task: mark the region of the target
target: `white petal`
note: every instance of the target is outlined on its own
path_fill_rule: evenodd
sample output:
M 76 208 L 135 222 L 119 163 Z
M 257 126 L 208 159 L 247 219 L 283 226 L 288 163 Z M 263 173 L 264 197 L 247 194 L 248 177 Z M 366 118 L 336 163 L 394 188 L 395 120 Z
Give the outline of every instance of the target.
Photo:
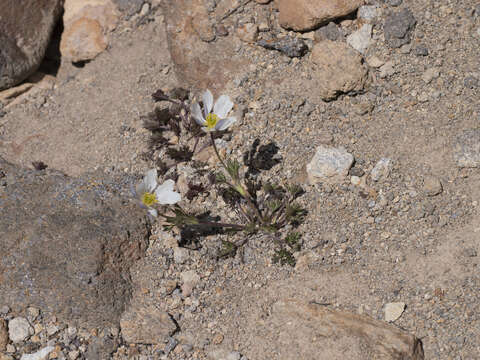
M 160 204 L 174 204 L 179 201 L 181 200 L 181 195 L 173 190 L 174 185 L 175 183 L 173 180 L 169 179 L 159 186 L 155 192 L 156 196 L 157 199 Z
M 166 192 L 162 193 L 162 197 L 158 199 L 160 204 L 174 204 L 180 201 L 181 200 L 181 196 L 179 193 L 172 191 L 170 192 Z
M 215 127 L 216 130 L 221 131 L 226 130 L 229 126 L 235 122 L 236 122 L 236 117 L 229 117 L 224 119 L 223 119 L 218 122 Z
M 234 105 L 230 99 L 227 95 L 221 95 L 217 100 L 214 106 L 214 111 L 213 111 L 218 117 L 222 119 L 226 117 L 226 116 L 230 111 L 233 107 L 233 105 Z
M 208 133 L 216 130 L 213 128 L 203 127 L 201 128 L 204 132 Z
M 206 120 L 203 118 L 200 106 L 198 103 L 194 103 L 191 107 L 191 114 L 192 116 L 196 122 L 198 124 L 201 126 L 206 124 Z
M 206 118 L 209 113 L 211 112 L 213 105 L 213 96 L 211 92 L 207 89 L 202 95 L 202 99 L 204 108 L 204 117 Z
M 172 179 L 169 179 L 165 181 L 160 185 L 158 186 L 155 192 L 158 193 L 158 192 L 167 191 L 173 191 L 173 190 L 175 183 Z
M 153 192 L 155 188 L 157 185 L 157 171 L 156 169 L 152 169 L 148 171 L 147 172 L 144 178 L 144 182 L 145 190 L 148 192 Z
M 149 208 L 148 211 L 149 214 L 154 217 L 158 217 L 158 213 L 156 209 L 152 208 Z

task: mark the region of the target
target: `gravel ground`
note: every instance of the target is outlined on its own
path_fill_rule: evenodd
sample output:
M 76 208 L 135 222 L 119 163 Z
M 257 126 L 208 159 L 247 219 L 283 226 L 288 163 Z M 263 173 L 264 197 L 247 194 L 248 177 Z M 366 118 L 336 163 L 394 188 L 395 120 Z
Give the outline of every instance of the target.
M 165 232 L 156 224 L 146 256 L 131 271 L 136 290 L 132 302 L 147 302 L 170 314 L 180 329 L 167 342 L 154 345 L 125 343 L 119 327 L 104 329 L 81 329 L 31 307 L 23 314 L 12 314 L 7 307 L 0 308 L 0 317 L 11 322 L 12 318 L 25 317 L 32 328 L 20 342 L 7 345 L 5 360 L 52 345 L 54 349 L 48 358 L 67 359 L 262 359 L 283 358 L 268 347 L 275 341 L 275 334 L 264 334 L 261 320 L 267 318 L 270 305 L 281 298 L 295 297 L 329 304 L 333 307 L 384 319 L 384 306 L 392 302 L 404 302 L 407 308 L 395 324 L 423 340 L 426 359 L 480 359 L 480 314 L 478 262 L 480 219 L 478 208 L 480 197 L 480 174 L 477 167 L 459 168 L 453 155 L 458 138 L 465 130 L 478 128 L 480 117 L 480 75 L 479 71 L 480 7 L 472 1 L 402 1 L 377 2 L 382 13 L 373 23 L 372 43 L 363 56 L 370 65 L 375 59 L 392 67 L 370 67 L 370 83 L 363 94 L 341 96 L 333 102 L 320 100 L 307 55 L 298 59 L 236 39 L 238 51 L 255 60 L 255 66 L 224 89 L 243 116 L 221 143 L 222 153 L 241 158 L 257 138 L 261 145 L 274 144 L 277 150 L 275 165 L 256 176 L 263 181 L 300 183 L 305 191 L 298 201 L 309 213 L 297 230 L 302 234 L 302 249 L 295 253 L 295 267 L 273 263 L 277 237 L 285 237 L 289 228 L 277 234 L 255 234 L 233 257 L 218 258 L 222 240 L 243 240 L 245 235 L 212 234 L 198 238 L 196 242 L 186 242 L 185 234 Z M 84 150 L 83 157 L 94 156 L 96 166 L 119 169 L 139 175 L 153 164 L 137 155 L 145 151 L 149 132 L 141 128 L 141 117 L 155 108 L 148 96 L 159 88 L 178 87 L 173 74 L 153 66 L 159 78 L 134 84 L 123 81 L 116 91 L 121 94 L 139 86 L 140 106 L 132 113 L 118 115 L 123 121 L 107 123 L 105 132 L 112 136 L 93 135 L 102 146 Z M 354 156 L 356 162 L 342 182 L 309 184 L 305 167 L 320 144 L 344 148 Z M 409 44 L 393 49 L 384 40 L 384 23 L 390 13 L 409 8 L 417 22 Z M 225 24 L 232 29 L 255 18 L 256 24 L 272 23 L 263 36 L 275 32 L 286 34 L 276 23 L 268 5 L 251 2 L 231 15 Z M 70 101 L 79 95 L 67 81 L 46 98 L 51 107 L 40 111 L 34 99 L 11 110 L 5 118 L 66 111 L 59 103 L 68 90 Z M 192 209 L 209 211 L 229 222 L 237 217 L 213 189 L 184 205 Z M 112 52 L 117 44 L 154 39 L 155 22 L 134 26 L 126 21 L 124 28 L 132 26 L 131 33 L 116 29 Z M 108 57 L 102 56 L 81 70 L 75 69 L 75 76 L 84 77 L 101 70 L 107 79 L 110 71 Z M 178 168 L 182 181 L 208 182 L 190 163 Z M 0 128 L 1 139 L 12 142 L 25 126 L 10 121 Z M 381 159 L 390 159 L 391 169 L 374 181 L 372 171 Z M 339 27 L 346 37 L 358 28 L 357 20 L 342 22 Z M 75 157 L 73 174 L 92 165 Z M 69 172 L 68 161 L 62 158 L 55 164 Z M 109 83 L 101 79 L 94 89 L 101 91 Z M 162 69 L 173 68 L 168 59 L 163 59 Z M 151 15 L 161 22 L 160 8 Z M 141 62 L 142 71 L 148 68 L 149 58 Z M 4 153 L 15 161 L 14 155 L 8 148 Z M 304 39 L 310 48 L 315 40 Z M 203 168 L 210 171 L 213 165 L 206 163 Z M 94 155 L 100 149 L 105 157 Z

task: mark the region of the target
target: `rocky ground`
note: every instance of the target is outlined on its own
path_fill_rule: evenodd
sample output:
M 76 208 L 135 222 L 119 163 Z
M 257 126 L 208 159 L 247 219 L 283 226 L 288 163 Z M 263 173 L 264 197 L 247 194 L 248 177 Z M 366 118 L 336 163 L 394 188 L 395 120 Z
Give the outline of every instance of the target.
M 70 176 L 81 176 L 93 170 L 138 178 L 155 164 L 154 158 L 165 156 L 161 149 L 152 154 L 147 144 L 151 133 L 143 127 L 143 118 L 157 106 L 150 95 L 158 89 L 188 88 L 192 97 L 208 86 L 216 95 L 228 94 L 235 104 L 234 111 L 239 120 L 219 142 L 222 153 L 241 159 L 257 138 L 275 161 L 259 170 L 258 180 L 300 184 L 306 192 L 298 200 L 308 212 L 304 222 L 296 230 L 302 234 L 302 248 L 294 253 L 295 266 L 273 263 L 277 248 L 276 237 L 285 237 L 289 228 L 277 234 L 256 234 L 232 257 L 218 258 L 222 240 L 242 240 L 245 235 L 211 234 L 187 243 L 184 233 L 164 231 L 155 223 L 145 256 L 130 269 L 134 294 L 119 323 L 106 326 L 89 326 L 60 317 L 53 311 L 33 306 L 18 310 L 11 304 L 0 304 L 0 359 L 5 360 L 48 349 L 36 359 L 211 359 L 370 358 L 359 348 L 345 348 L 343 354 L 323 355 L 315 340 L 307 341 L 287 326 L 287 316 L 275 312 L 273 305 L 286 299 L 300 299 L 390 322 L 422 340 L 426 359 L 480 359 L 479 239 L 480 165 L 480 58 L 480 4 L 468 0 L 458 1 L 371 0 L 360 11 L 314 30 L 287 31 L 280 1 L 156 1 L 123 18 L 112 34 L 109 49 L 80 67 L 64 61 L 49 84 L 13 103 L 5 104 L 0 121 L 0 155 L 11 163 L 31 168 L 31 161 L 39 161 Z M 329 180 L 312 171 L 317 149 L 337 148 L 354 158 Z M 183 206 L 220 215 L 224 221 L 236 221 L 235 215 L 213 188 L 190 201 L 183 199 Z M 206 174 L 216 163 L 208 159 L 214 154 L 208 149 L 197 155 L 204 173 L 190 163 L 179 166 L 177 186 L 184 196 L 188 181 L 208 183 Z

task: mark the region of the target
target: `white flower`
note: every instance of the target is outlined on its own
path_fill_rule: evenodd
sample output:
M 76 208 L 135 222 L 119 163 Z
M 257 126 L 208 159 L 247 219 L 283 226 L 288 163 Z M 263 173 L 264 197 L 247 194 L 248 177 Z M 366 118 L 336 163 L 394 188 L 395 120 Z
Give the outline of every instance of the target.
M 221 131 L 225 130 L 236 121 L 236 117 L 226 117 L 233 107 L 233 103 L 227 95 L 221 95 L 213 106 L 213 95 L 208 89 L 202 94 L 203 108 L 203 115 L 199 103 L 194 103 L 191 107 L 192 116 L 199 125 L 202 126 L 202 130 L 206 132 L 217 131 Z
M 166 180 L 163 184 L 159 185 L 157 182 L 157 169 L 150 169 L 146 174 L 141 183 L 136 186 L 136 194 L 142 205 L 148 209 L 149 214 L 155 217 L 158 217 L 158 211 L 151 206 L 158 204 L 175 204 L 181 200 L 181 195 L 173 190 L 175 182 L 172 180 Z

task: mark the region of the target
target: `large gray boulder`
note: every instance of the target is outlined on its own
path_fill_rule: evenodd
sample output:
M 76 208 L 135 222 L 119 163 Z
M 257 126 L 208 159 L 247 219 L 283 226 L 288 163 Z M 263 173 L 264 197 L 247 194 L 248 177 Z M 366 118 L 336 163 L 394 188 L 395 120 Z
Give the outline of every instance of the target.
M 36 71 L 43 58 L 49 42 L 52 31 L 61 12 L 63 0 L 1 0 L 0 6 L 0 90 L 6 89 L 19 83 Z
M 9 306 L 15 311 L 20 311 L 29 305 L 51 312 L 61 319 L 67 319 L 81 325 L 92 327 L 118 325 L 120 317 L 131 297 L 130 266 L 143 255 L 148 244 L 149 226 L 144 212 L 128 200 L 127 196 L 132 180 L 123 176 L 116 178 L 107 177 L 103 172 L 92 173 L 79 178 L 70 178 L 56 171 L 44 170 L 39 171 L 18 168 L 0 158 L 0 246 L 2 253 L 0 260 L 0 304 Z

